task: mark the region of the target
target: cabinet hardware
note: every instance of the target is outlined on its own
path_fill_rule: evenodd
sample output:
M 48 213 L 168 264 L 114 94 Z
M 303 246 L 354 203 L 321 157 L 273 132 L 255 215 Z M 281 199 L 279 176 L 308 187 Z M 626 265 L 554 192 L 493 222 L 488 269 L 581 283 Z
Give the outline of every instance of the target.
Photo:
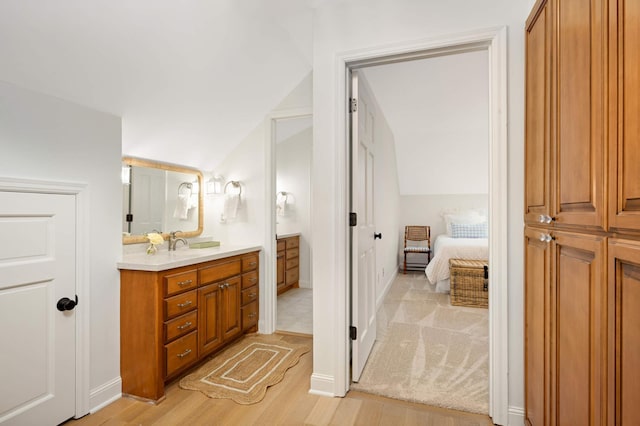
M 550 224 L 553 220 L 554 222 L 555 218 L 548 215 L 540 215 L 539 218 L 539 222 L 545 224 Z
M 192 322 L 189 321 L 184 324 L 176 327 L 179 330 L 183 330 L 192 326 Z
M 255 298 L 257 295 L 257 293 L 255 292 L 253 292 L 249 294 L 250 299 L 251 298 Z
M 177 305 L 179 308 L 183 308 L 191 305 L 192 303 L 192 301 L 188 300 L 190 301 L 185 301 L 187 302 L 177 304 Z
M 553 240 L 555 240 L 555 237 L 554 237 L 549 234 L 540 234 L 539 239 L 542 242 L 550 242 Z
M 191 349 L 187 349 L 182 353 L 177 355 L 178 358 L 183 358 L 189 355 L 192 351 Z
M 256 313 L 255 312 L 251 312 L 253 313 L 248 314 L 248 318 L 252 319 L 256 317 Z
M 255 267 L 257 263 L 255 261 L 253 262 L 252 262 L 248 265 L 251 267 Z
M 183 287 L 189 285 L 193 282 L 191 279 L 187 280 L 178 282 L 178 286 Z
M 254 277 L 250 279 L 251 284 L 252 283 L 255 283 L 257 279 Z

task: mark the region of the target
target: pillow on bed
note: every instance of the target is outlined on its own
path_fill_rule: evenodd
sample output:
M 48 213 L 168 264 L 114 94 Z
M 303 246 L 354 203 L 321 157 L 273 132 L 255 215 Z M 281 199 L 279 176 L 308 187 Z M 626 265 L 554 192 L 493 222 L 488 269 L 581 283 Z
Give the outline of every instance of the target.
M 488 238 L 488 225 L 486 221 L 481 223 L 471 224 L 467 224 L 451 223 L 452 238 Z
M 453 236 L 452 235 L 451 223 L 462 224 L 477 224 L 482 223 L 487 221 L 486 217 L 481 215 L 476 212 L 467 212 L 469 213 L 453 214 L 445 214 L 443 217 L 445 222 L 447 235 Z

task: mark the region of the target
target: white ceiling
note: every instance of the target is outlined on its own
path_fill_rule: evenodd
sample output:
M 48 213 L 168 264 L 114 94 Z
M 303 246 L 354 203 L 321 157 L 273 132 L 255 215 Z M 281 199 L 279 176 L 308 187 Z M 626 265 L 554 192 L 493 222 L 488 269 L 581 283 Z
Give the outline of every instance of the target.
M 487 51 L 478 51 L 366 68 L 363 72 L 394 135 L 400 192 L 404 195 L 417 194 L 488 194 L 489 129 L 488 102 L 488 62 Z
M 185 0 L 178 2 L 171 0 L 2 0 L 0 7 L 0 80 L 52 95 L 123 117 L 123 154 L 166 161 L 211 170 L 312 70 L 312 0 Z

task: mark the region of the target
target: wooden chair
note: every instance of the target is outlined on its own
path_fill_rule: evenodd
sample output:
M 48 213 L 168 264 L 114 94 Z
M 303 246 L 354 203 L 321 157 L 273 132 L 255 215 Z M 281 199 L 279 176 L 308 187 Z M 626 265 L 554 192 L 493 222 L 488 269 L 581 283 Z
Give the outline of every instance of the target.
M 404 260 L 403 273 L 406 274 L 407 266 L 407 253 L 427 254 L 427 261 L 425 265 L 419 264 L 425 267 L 430 262 L 431 258 L 430 231 L 430 226 L 405 226 L 404 247 Z

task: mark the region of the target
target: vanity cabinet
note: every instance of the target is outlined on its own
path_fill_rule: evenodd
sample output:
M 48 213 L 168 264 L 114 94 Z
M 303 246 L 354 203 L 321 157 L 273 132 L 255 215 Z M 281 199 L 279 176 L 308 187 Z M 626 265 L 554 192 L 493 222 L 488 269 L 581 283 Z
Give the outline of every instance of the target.
M 296 235 L 284 238 L 277 238 L 277 249 L 278 253 L 277 260 L 277 294 L 279 295 L 287 291 L 292 288 L 299 288 L 299 243 L 300 237 Z
M 165 381 L 173 379 L 207 356 L 222 348 L 245 332 L 257 331 L 258 312 L 259 278 L 258 251 L 244 254 L 161 271 L 152 271 L 121 269 L 121 375 L 123 383 L 123 393 L 155 401 L 163 399 Z

